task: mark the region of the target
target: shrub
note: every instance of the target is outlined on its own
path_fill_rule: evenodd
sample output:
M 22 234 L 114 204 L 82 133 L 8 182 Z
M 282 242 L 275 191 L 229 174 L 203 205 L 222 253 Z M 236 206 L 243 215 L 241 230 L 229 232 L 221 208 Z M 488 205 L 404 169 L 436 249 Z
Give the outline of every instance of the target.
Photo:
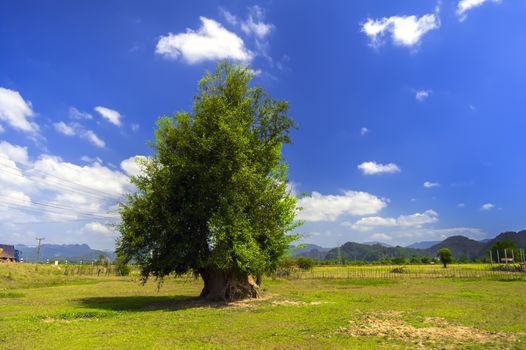
M 129 275 L 131 271 L 131 267 L 124 261 L 123 260 L 118 258 L 116 262 L 116 264 L 117 274 L 121 276 L 127 276 Z
M 425 264 L 429 264 L 431 263 L 431 259 L 428 257 L 422 257 L 421 260 L 422 263 Z
M 315 265 L 315 261 L 312 259 L 311 258 L 299 257 L 296 261 L 298 267 L 303 270 L 308 271 L 306 270 L 311 270 L 314 266 Z

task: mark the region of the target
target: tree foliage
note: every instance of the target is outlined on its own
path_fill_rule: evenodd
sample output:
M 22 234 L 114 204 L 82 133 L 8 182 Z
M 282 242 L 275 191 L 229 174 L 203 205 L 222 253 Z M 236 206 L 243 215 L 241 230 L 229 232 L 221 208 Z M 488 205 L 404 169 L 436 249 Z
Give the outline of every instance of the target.
M 305 271 L 309 271 L 312 270 L 316 263 L 316 262 L 314 259 L 306 257 L 299 257 L 296 259 L 296 263 L 299 268 Z
M 233 280 L 244 282 L 249 275 L 257 276 L 275 270 L 284 251 L 296 237 L 288 234 L 299 224 L 295 221 L 296 198 L 290 195 L 287 185 L 287 167 L 282 157 L 282 145 L 290 142 L 290 131 L 295 122 L 287 116 L 288 102 L 273 99 L 262 88 L 250 86 L 252 75 L 247 67 L 221 62 L 213 73 L 209 72 L 200 81 L 192 113 L 180 112 L 171 117 L 163 117 L 158 120 L 153 145 L 155 155 L 142 162 L 143 173 L 132 180 L 138 191 L 127 196 L 127 202 L 121 205 L 122 222 L 119 228 L 121 235 L 116 252 L 125 260 L 135 259 L 145 280 L 150 276 L 161 278 L 170 274 L 182 274 L 191 271 L 202 276 L 205 281 L 204 297 L 208 297 L 207 280 L 220 275 L 230 289 Z M 233 298 L 227 290 L 226 297 Z
M 450 249 L 445 247 L 440 249 L 437 252 L 437 254 L 444 268 L 447 268 L 447 265 L 451 263 L 452 261 L 452 253 Z
M 512 250 L 517 250 L 518 248 L 517 243 L 512 240 L 501 240 L 497 241 L 492 245 L 490 249 L 494 251 L 498 250 L 502 252 L 504 249 L 511 251 Z
M 509 259 L 513 256 L 516 257 L 520 256 L 520 252 L 517 245 L 515 241 L 511 240 L 499 240 L 494 242 L 490 249 L 491 252 L 494 259 L 497 259 L 497 257 L 503 258 L 507 256 Z

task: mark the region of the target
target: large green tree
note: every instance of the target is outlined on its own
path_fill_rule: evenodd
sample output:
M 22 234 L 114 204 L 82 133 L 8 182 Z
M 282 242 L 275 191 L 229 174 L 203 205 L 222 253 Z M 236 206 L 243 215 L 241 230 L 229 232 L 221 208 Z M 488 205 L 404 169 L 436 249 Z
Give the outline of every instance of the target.
M 295 220 L 296 198 L 290 194 L 287 184 L 287 168 L 281 153 L 283 144 L 290 143 L 290 131 L 295 122 L 287 116 L 288 104 L 284 101 L 274 100 L 261 88 L 250 84 L 253 75 L 247 67 L 221 62 L 214 72 L 208 72 L 199 83 L 198 93 L 195 97 L 192 113 L 180 112 L 171 117 L 163 117 L 158 120 L 153 145 L 155 155 L 142 162 L 143 173 L 131 179 L 137 190 L 127 196 L 126 202 L 121 204 L 122 222 L 119 227 L 120 235 L 117 251 L 122 260 L 134 260 L 139 264 L 144 281 L 151 276 L 161 279 L 170 274 L 178 275 L 191 272 L 201 276 L 205 284 L 200 297 L 212 300 L 232 300 L 245 297 L 258 297 L 258 286 L 252 276 L 258 277 L 277 268 L 284 251 L 295 237 L 289 233 L 299 224 Z

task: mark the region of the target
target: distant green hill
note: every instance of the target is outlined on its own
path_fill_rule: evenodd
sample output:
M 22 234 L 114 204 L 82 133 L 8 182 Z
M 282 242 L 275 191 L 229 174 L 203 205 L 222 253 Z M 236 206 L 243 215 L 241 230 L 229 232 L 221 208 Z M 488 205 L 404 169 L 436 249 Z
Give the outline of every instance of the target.
M 452 250 L 454 259 L 465 259 L 482 258 L 486 257 L 487 251 L 496 241 L 503 240 L 512 240 L 521 248 L 526 248 L 526 230 L 518 232 L 504 232 L 492 239 L 485 239 L 481 241 L 477 241 L 463 236 L 452 236 L 440 242 L 421 242 L 415 243 L 407 247 L 391 247 L 387 245 L 375 242 L 365 243 L 348 242 L 338 248 L 325 248 L 311 244 L 306 244 L 291 248 L 288 256 L 295 257 L 307 257 L 319 260 L 337 260 L 341 258 L 350 261 L 354 260 L 371 261 L 396 258 L 411 258 L 412 256 L 421 257 L 425 256 L 430 257 L 435 257 L 437 251 L 441 248 L 446 247 Z
M 495 242 L 503 240 L 511 240 L 515 242 L 519 248 L 526 248 L 526 230 L 518 232 L 511 231 L 502 233 L 492 239 L 488 239 L 480 241 L 476 241 L 463 236 L 452 236 L 437 244 L 425 250 L 428 255 L 434 255 L 441 248 L 446 247 L 451 249 L 454 258 L 458 259 L 465 258 L 470 259 L 476 257 L 483 258 L 487 256 L 487 252 Z
M 442 248 L 449 248 L 452 253 L 454 258 L 458 259 L 463 258 L 470 259 L 476 257 L 483 257 L 485 244 L 479 241 L 473 240 L 463 236 L 453 236 L 447 238 L 443 241 L 429 248 L 424 250 L 428 256 L 435 256 L 437 251 Z
M 510 240 L 515 242 L 519 248 L 526 248 L 526 230 L 521 230 L 523 231 L 516 232 L 510 231 L 501 233 L 497 237 L 493 239 L 488 241 L 485 246 L 486 249 L 489 249 L 496 241 L 505 240 Z
M 317 260 L 325 260 L 327 252 L 333 248 L 325 248 L 317 245 L 311 244 L 303 244 L 296 246 L 290 246 L 288 255 L 293 258 L 301 257 L 305 257 L 310 258 Z
M 348 242 L 338 248 L 331 249 L 326 256 L 326 260 L 337 260 L 341 258 L 350 261 L 354 260 L 371 261 L 396 258 L 410 258 L 413 256 L 421 257 L 426 255 L 424 251 L 416 249 L 407 248 L 398 246 L 394 247 L 388 247 L 378 244 L 372 244 L 372 245 L 353 242 Z

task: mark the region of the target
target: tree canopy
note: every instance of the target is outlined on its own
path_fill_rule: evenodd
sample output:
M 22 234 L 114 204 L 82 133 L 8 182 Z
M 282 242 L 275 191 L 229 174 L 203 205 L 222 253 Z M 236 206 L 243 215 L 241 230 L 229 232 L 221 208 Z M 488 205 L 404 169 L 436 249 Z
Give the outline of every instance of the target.
M 248 296 L 257 296 L 257 287 L 250 277 L 275 270 L 286 248 L 296 237 L 290 233 L 299 223 L 295 221 L 296 198 L 290 194 L 287 184 L 287 167 L 282 155 L 282 145 L 290 142 L 290 131 L 296 124 L 287 116 L 288 102 L 273 99 L 261 87 L 251 86 L 252 73 L 247 67 L 221 62 L 214 72 L 208 72 L 201 80 L 194 101 L 192 113 L 180 112 L 170 117 L 163 117 L 158 120 L 153 147 L 155 155 L 141 162 L 143 173 L 131 179 L 137 190 L 127 196 L 127 201 L 120 205 L 121 220 L 117 253 L 124 260 L 135 260 L 140 267 L 143 279 L 153 276 L 161 279 L 170 274 L 180 275 L 189 272 L 200 274 L 205 283 L 201 296 L 210 299 L 233 299 Z
M 505 249 L 510 251 L 513 250 L 517 250 L 518 248 L 517 244 L 512 240 L 501 240 L 494 242 L 490 249 L 494 251 L 500 250 L 502 254 Z
M 452 253 L 450 249 L 445 247 L 440 249 L 437 252 L 437 254 L 444 268 L 447 268 L 447 265 L 452 262 Z

